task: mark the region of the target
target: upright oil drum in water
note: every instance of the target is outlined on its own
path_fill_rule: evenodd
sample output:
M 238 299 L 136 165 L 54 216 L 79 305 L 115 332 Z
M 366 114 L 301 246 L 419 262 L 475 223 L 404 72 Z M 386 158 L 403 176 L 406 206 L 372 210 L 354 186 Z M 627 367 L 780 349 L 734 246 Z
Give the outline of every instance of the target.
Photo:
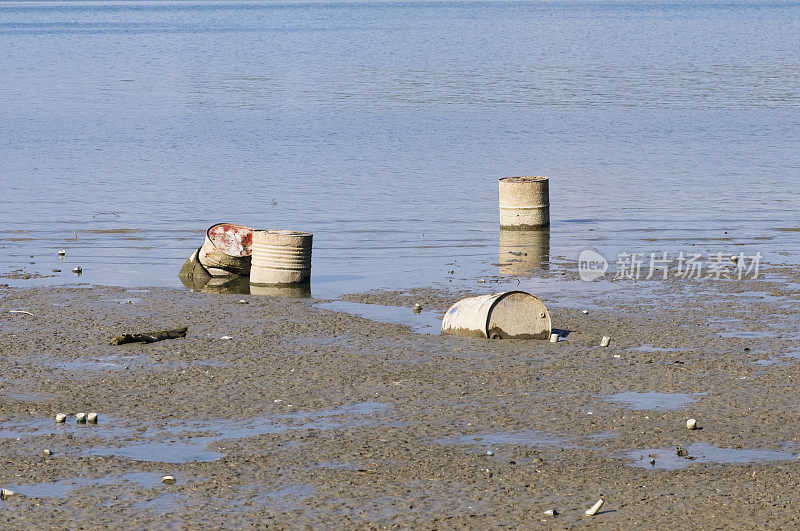
M 551 332 L 551 321 L 549 313 L 541 300 L 527 292 L 519 291 L 509 291 L 464 299 L 451 306 L 443 318 L 442 332 L 446 334 L 497 339 L 549 339 Z
M 548 226 L 550 222 L 549 217 L 549 181 L 548 177 L 532 176 L 521 176 L 504 178 L 499 180 L 499 192 L 500 224 L 502 229 L 510 229 L 525 230 Z
M 258 230 L 253 232 L 253 255 L 250 276 L 250 283 L 257 285 L 281 285 L 310 282 L 312 243 L 313 235 L 309 233 L 286 230 Z
M 244 276 L 249 275 L 251 263 L 252 228 L 230 223 L 218 223 L 207 230 L 205 242 L 199 251 L 199 261 L 213 277 L 229 276 L 231 273 Z

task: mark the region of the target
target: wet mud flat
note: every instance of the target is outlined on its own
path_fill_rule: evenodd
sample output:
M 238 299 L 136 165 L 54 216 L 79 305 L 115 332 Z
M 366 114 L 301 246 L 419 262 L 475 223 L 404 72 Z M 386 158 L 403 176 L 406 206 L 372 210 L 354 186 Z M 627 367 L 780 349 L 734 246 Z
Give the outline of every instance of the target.
M 478 340 L 430 334 L 430 322 L 463 294 L 426 290 L 351 294 L 337 304 L 309 299 L 109 288 L 0 289 L 0 486 L 18 494 L 0 502 L 0 524 L 5 528 L 58 527 L 174 528 L 262 524 L 281 528 L 485 527 L 793 527 L 800 524 L 800 398 L 796 391 L 800 374 L 800 276 L 795 269 L 774 267 L 761 280 L 705 282 L 675 280 L 629 283 L 599 297 L 548 296 L 545 301 L 563 341 Z M 189 326 L 188 337 L 149 344 L 109 345 L 110 337 L 123 332 Z M 399 315 L 419 301 L 424 306 L 419 327 Z M 75 412 L 99 412 L 98 425 L 76 425 Z M 374 312 L 387 323 L 368 319 L 370 304 L 395 309 Z M 583 515 L 600 497 L 607 501 L 596 516 Z M 686 419 L 695 417 L 701 430 L 687 431 Z M 53 422 L 58 412 L 71 414 L 63 426 Z M 167 473 L 177 478 L 174 486 L 160 483 Z M 597 346 L 604 335 L 613 338 L 608 348 Z

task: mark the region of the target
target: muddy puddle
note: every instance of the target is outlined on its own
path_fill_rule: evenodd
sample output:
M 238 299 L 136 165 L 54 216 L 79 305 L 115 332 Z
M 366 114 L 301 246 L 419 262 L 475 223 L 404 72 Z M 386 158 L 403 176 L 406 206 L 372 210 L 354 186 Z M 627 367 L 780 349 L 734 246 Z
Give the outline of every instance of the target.
M 69 372 L 79 373 L 84 372 L 110 372 L 124 370 L 140 370 L 157 367 L 165 368 L 184 367 L 228 367 L 232 365 L 216 360 L 207 359 L 195 360 L 184 363 L 178 361 L 170 362 L 152 362 L 147 354 L 140 355 L 120 356 L 115 355 L 63 361 L 49 359 L 42 361 L 42 365 Z
M 640 392 L 621 392 L 611 395 L 601 395 L 602 399 L 608 402 L 614 403 L 628 409 L 638 410 L 667 411 L 679 410 L 693 403 L 706 393 L 694 393 L 690 394 L 680 393 Z
M 181 501 L 183 497 L 180 494 L 172 492 L 166 492 L 138 502 L 133 505 L 134 508 L 147 510 L 157 516 L 162 516 L 174 511 Z
M 63 498 L 76 489 L 98 486 L 124 486 L 129 483 L 145 488 L 152 488 L 161 485 L 162 474 L 146 472 L 135 472 L 121 475 L 112 475 L 99 478 L 92 478 L 76 477 L 52 482 L 11 484 L 9 488 L 18 494 L 28 497 L 48 497 Z
M 672 470 L 684 468 L 694 463 L 735 464 L 743 464 L 774 461 L 791 460 L 795 459 L 795 454 L 785 450 L 749 449 L 719 448 L 703 442 L 696 442 L 680 448 L 651 448 L 640 450 L 630 450 L 626 456 L 633 461 L 629 464 L 634 467 Z
M 685 351 L 688 349 L 674 348 L 668 348 L 658 347 L 648 344 L 643 344 L 636 347 L 632 347 L 627 349 L 628 351 L 641 352 L 646 352 L 650 353 L 655 352 L 680 352 Z
M 778 355 L 763 359 L 757 360 L 752 362 L 753 364 L 761 366 L 780 365 L 787 364 L 795 360 L 800 359 L 800 351 L 796 351 Z
M 217 421 L 188 421 L 174 422 L 163 428 L 149 428 L 137 438 L 137 442 L 117 447 L 97 447 L 84 450 L 83 455 L 98 455 L 122 457 L 142 461 L 176 463 L 216 461 L 224 456 L 222 452 L 209 449 L 210 444 L 231 440 L 248 438 L 261 435 L 282 433 L 292 430 L 314 429 L 321 430 L 350 427 L 369 423 L 372 416 L 384 412 L 389 409 L 388 405 L 378 402 L 365 402 L 359 404 L 344 406 L 335 409 L 312 412 L 301 412 L 279 415 L 273 415 L 240 421 L 221 419 Z
M 374 416 L 386 412 L 390 406 L 379 402 L 364 402 L 326 410 L 309 412 L 303 411 L 239 420 L 224 419 L 196 421 L 178 420 L 160 425 L 133 424 L 127 421 L 101 416 L 99 425 L 78 425 L 73 415 L 63 424 L 56 423 L 51 419 L 37 419 L 25 422 L 10 422 L 0 423 L 0 439 L 17 439 L 60 434 L 104 440 L 111 444 L 90 446 L 82 444 L 78 455 L 90 456 L 95 455 L 122 457 L 140 461 L 172 463 L 201 462 L 213 462 L 225 456 L 222 452 L 209 448 L 210 444 L 237 439 L 243 439 L 260 435 L 284 433 L 291 430 L 315 429 L 322 430 L 360 426 L 370 423 Z M 54 441 L 49 447 L 61 454 L 74 454 L 73 445 L 61 448 Z M 119 444 L 120 441 L 131 441 L 127 444 Z
M 345 301 L 334 301 L 314 305 L 318 308 L 347 313 L 382 323 L 403 325 L 407 326 L 416 333 L 433 335 L 441 333 L 442 320 L 435 312 L 423 310 L 416 315 L 411 308 L 360 303 Z

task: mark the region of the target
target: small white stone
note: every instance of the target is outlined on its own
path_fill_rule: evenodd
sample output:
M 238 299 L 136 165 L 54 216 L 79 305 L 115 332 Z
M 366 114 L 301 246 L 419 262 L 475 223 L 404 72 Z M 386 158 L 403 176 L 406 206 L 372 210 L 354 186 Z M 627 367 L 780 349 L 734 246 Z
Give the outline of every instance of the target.
M 692 418 L 687 420 L 686 425 L 687 429 L 691 430 L 695 430 L 697 427 L 697 421 Z
M 0 500 L 5 500 L 10 497 L 15 495 L 16 493 L 15 492 L 8 489 L 3 489 L 1 490 L 0 491 Z
M 557 343 L 559 340 L 559 335 L 556 333 L 551 333 L 549 341 L 552 343 Z
M 611 338 L 608 336 L 603 336 L 600 345 L 602 347 L 608 347 L 610 343 Z
M 486 453 L 487 456 L 493 456 L 494 454 L 494 452 L 490 450 L 489 449 Z
M 220 339 L 223 340 L 230 340 L 234 338 L 231 336 L 227 336 L 227 335 L 225 336 L 221 336 Z
M 559 514 L 557 510 L 553 509 L 551 509 L 544 511 L 544 513 L 545 515 L 554 517 L 558 515 Z
M 48 456 L 52 455 L 52 451 L 48 449 L 44 449 L 42 452 L 43 455 Z
M 604 499 L 600 499 L 589 509 L 584 512 L 588 516 L 593 516 L 597 513 L 604 503 Z
M 612 358 L 620 359 L 621 357 L 621 355 L 617 354 L 616 354 L 612 356 L 614 357 Z
M 241 299 L 236 302 L 239 304 L 248 304 L 248 301 L 243 299 Z
M 77 414 L 76 415 L 76 420 L 78 424 L 85 424 L 86 422 L 86 413 L 79 413 Z
M 166 475 L 162 477 L 162 483 L 169 485 L 172 485 L 176 483 L 176 479 L 172 476 L 170 475 Z
M 93 412 L 87 415 L 87 419 L 88 423 L 95 424 L 99 423 L 98 422 L 98 414 Z
M 583 310 L 582 312 L 583 314 L 587 314 L 590 312 L 587 310 Z
M 56 423 L 65 423 L 66 421 L 67 415 L 62 413 L 58 413 L 55 418 Z

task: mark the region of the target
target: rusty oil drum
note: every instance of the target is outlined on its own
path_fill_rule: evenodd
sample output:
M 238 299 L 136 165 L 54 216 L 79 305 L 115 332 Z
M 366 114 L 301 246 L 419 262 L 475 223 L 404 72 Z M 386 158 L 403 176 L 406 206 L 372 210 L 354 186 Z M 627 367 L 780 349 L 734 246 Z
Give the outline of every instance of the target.
M 205 241 L 199 252 L 199 261 L 213 277 L 221 277 L 233 274 L 244 276 L 250 275 L 253 229 L 240 225 L 229 223 L 220 223 L 210 227 L 207 231 Z
M 535 296 L 523 291 L 508 291 L 464 299 L 451 306 L 443 318 L 442 329 L 443 334 L 499 339 L 549 339 L 552 328 L 550 315 L 543 302 Z
M 549 211 L 549 178 L 538 176 L 520 176 L 504 178 L 499 180 L 499 198 L 500 224 L 503 229 L 525 230 L 548 226 L 550 222 Z

